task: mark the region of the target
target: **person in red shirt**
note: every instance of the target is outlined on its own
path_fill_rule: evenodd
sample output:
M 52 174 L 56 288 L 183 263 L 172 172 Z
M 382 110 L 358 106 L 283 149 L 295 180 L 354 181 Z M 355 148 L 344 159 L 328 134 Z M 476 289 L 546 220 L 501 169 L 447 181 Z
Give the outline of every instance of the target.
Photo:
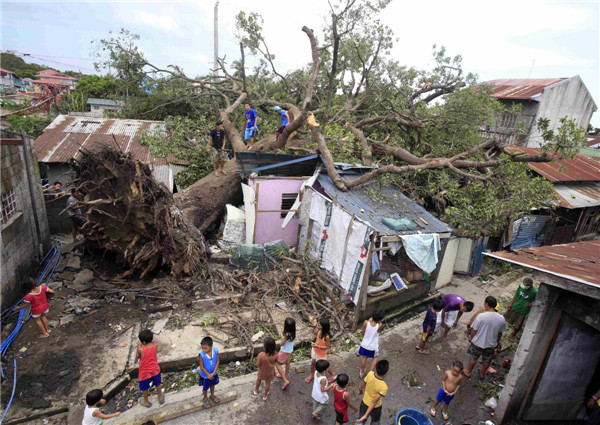
M 43 284 L 38 286 L 37 287 L 33 281 L 28 281 L 23 284 L 23 289 L 27 294 L 23 300 L 24 304 L 17 307 L 15 310 L 19 310 L 28 306 L 31 305 L 31 313 L 34 320 L 41 333 L 40 338 L 48 338 L 50 331 L 46 316 L 49 311 L 50 306 L 46 294 L 54 294 L 54 291 Z
M 334 406 L 336 413 L 336 425 L 341 425 L 348 422 L 348 407 L 351 407 L 355 412 L 359 409 L 350 401 L 350 396 L 346 388 L 349 382 L 349 376 L 343 373 L 337 376 L 337 383 L 334 387 Z
M 160 367 L 158 363 L 156 353 L 157 345 L 152 342 L 153 338 L 153 334 L 151 330 L 145 329 L 140 332 L 138 336 L 136 358 L 139 362 L 139 373 L 138 377 L 140 390 L 143 396 L 143 401 L 139 404 L 148 408 L 152 406 L 148 399 L 149 390 L 151 383 L 156 386 L 159 404 L 164 404 L 165 398 L 162 392 L 162 384 Z

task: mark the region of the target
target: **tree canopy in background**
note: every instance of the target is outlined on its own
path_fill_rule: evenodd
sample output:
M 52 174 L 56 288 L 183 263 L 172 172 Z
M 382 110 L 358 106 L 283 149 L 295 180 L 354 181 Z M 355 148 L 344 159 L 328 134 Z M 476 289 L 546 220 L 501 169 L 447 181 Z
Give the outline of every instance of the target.
M 304 67 L 286 72 L 277 69 L 275 55 L 263 34 L 263 19 L 255 13 L 239 12 L 236 32 L 241 57 L 231 62 L 219 59 L 219 73 L 190 78 L 176 65 L 160 68 L 147 59 L 137 46 L 138 36 L 124 30 L 96 43 L 97 69 L 110 69 L 118 86 L 128 91 L 128 102 L 121 115 L 128 118 L 167 120 L 167 138 L 149 137 L 145 140 L 155 152 L 167 146 L 192 165 L 185 181 L 191 182 L 205 176 L 207 169 L 202 151 L 208 132 L 216 119 L 223 120 L 229 141 L 235 150 L 245 149 L 241 134 L 244 125 L 242 103 L 248 99 L 258 112 L 261 138 L 255 145 L 256 150 L 320 153 L 325 160 L 328 172 L 339 189 L 347 191 L 360 184 L 394 184 L 464 234 L 494 234 L 505 225 L 506 219 L 552 203 L 552 186 L 542 178 L 530 178 L 526 161 L 551 161 L 553 155 L 571 157 L 583 143 L 585 131 L 576 127 L 573 121 L 565 119 L 557 132 L 544 132 L 546 143 L 540 155 L 511 154 L 504 149 L 506 139 L 485 137 L 483 130 L 505 111 L 504 106 L 488 96 L 489 88 L 478 83 L 477 76 L 463 72 L 461 56 L 448 54 L 445 48 L 433 46 L 431 69 L 418 69 L 392 57 L 393 31 L 378 20 L 390 1 L 341 0 L 331 6 L 329 17 L 320 32 L 302 28 L 308 39 L 304 48 L 311 53 L 312 61 Z M 337 174 L 332 161 L 359 162 L 377 167 L 357 179 L 349 180 Z M 293 117 L 281 136 L 274 137 L 278 117 L 271 111 L 275 104 L 289 110 Z M 213 177 L 207 176 L 190 187 L 187 199 L 201 198 L 207 194 L 202 187 Z M 238 184 L 235 177 L 227 177 L 231 187 Z M 212 207 L 217 208 L 223 200 L 212 200 Z
M 5 69 L 9 70 L 15 73 L 18 77 L 23 78 L 34 78 L 39 71 L 46 69 L 53 69 L 51 67 L 25 62 L 22 58 L 11 53 L 6 53 L 2 52 L 4 53 L 0 53 L 0 59 L 1 67 Z

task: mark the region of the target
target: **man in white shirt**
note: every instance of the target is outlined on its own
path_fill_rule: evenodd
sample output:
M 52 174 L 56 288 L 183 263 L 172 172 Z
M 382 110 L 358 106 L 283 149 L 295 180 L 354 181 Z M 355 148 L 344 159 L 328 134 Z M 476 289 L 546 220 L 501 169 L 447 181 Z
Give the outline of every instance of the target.
M 471 373 L 477 362 L 480 356 L 482 359 L 483 365 L 479 373 L 480 379 L 483 379 L 493 357 L 494 349 L 499 346 L 502 335 L 506 330 L 506 323 L 504 317 L 496 311 L 497 301 L 493 296 L 488 296 L 485 300 L 484 305 L 485 311 L 479 314 L 473 323 L 470 329 L 468 338 L 470 345 L 467 351 L 470 357 L 467 369 L 463 372 L 465 376 L 471 378 Z

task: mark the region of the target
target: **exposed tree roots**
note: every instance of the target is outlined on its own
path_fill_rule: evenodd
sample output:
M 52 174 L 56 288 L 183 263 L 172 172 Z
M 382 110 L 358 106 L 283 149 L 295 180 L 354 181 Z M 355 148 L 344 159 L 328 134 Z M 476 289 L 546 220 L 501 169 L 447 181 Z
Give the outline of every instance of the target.
M 134 159 L 132 155 L 110 148 L 106 148 L 99 151 L 83 151 L 81 158 L 74 162 L 77 178 L 74 182 L 84 195 L 84 211 L 87 221 L 82 230 L 85 234 L 87 239 L 95 242 L 101 247 L 118 254 L 133 271 L 140 271 L 140 279 L 161 265 L 167 266 L 175 277 L 193 274 L 205 267 L 206 259 L 210 254 L 209 248 L 202 234 L 194 225 L 189 223 L 174 203 L 173 196 L 166 187 L 155 180 L 148 165 Z

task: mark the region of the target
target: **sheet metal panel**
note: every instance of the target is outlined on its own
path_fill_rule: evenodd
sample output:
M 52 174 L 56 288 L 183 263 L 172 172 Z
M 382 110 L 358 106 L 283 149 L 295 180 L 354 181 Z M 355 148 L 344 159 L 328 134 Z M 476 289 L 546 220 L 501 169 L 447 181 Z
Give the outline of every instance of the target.
M 600 205 L 600 183 L 581 184 L 554 184 L 554 190 L 559 197 L 558 205 L 562 207 L 571 209 L 580 208 L 591 207 Z
M 558 78 L 554 79 L 501 79 L 489 81 L 483 83 L 494 87 L 490 96 L 495 98 L 502 99 L 529 100 L 537 100 L 536 97 L 542 93 L 545 88 L 553 85 L 562 81 L 567 80 L 567 78 Z
M 567 278 L 582 283 L 596 286 L 600 286 L 600 239 L 595 241 L 577 242 L 568 244 L 520 249 L 513 252 L 502 251 L 484 254 L 492 257 L 500 259 L 561 277 Z
M 537 216 L 527 216 L 522 219 L 519 229 L 511 245 L 511 249 L 515 249 L 533 247 L 538 247 L 543 243 L 544 235 L 542 232 L 546 223 L 552 218 L 549 216 L 535 215 Z
M 588 181 L 600 181 L 600 162 L 577 153 L 573 159 L 566 159 L 556 160 L 552 162 L 529 162 L 528 166 L 534 171 L 552 182 L 565 182 Z M 506 150 L 511 153 L 521 153 L 529 155 L 536 155 L 541 153 L 541 149 L 516 146 L 506 146 Z
M 330 198 L 337 197 L 337 203 L 350 213 L 355 215 L 383 235 L 413 234 L 419 231 L 423 233 L 442 233 L 451 232 L 452 229 L 428 212 L 424 208 L 403 195 L 400 190 L 390 186 L 381 187 L 376 183 L 365 184 L 347 191 L 343 192 L 336 188 L 330 177 L 325 174 L 321 174 L 316 181 Z M 396 231 L 383 224 L 382 219 L 387 218 L 405 218 L 414 222 L 417 228 L 409 231 Z M 351 179 L 356 177 L 346 176 Z

